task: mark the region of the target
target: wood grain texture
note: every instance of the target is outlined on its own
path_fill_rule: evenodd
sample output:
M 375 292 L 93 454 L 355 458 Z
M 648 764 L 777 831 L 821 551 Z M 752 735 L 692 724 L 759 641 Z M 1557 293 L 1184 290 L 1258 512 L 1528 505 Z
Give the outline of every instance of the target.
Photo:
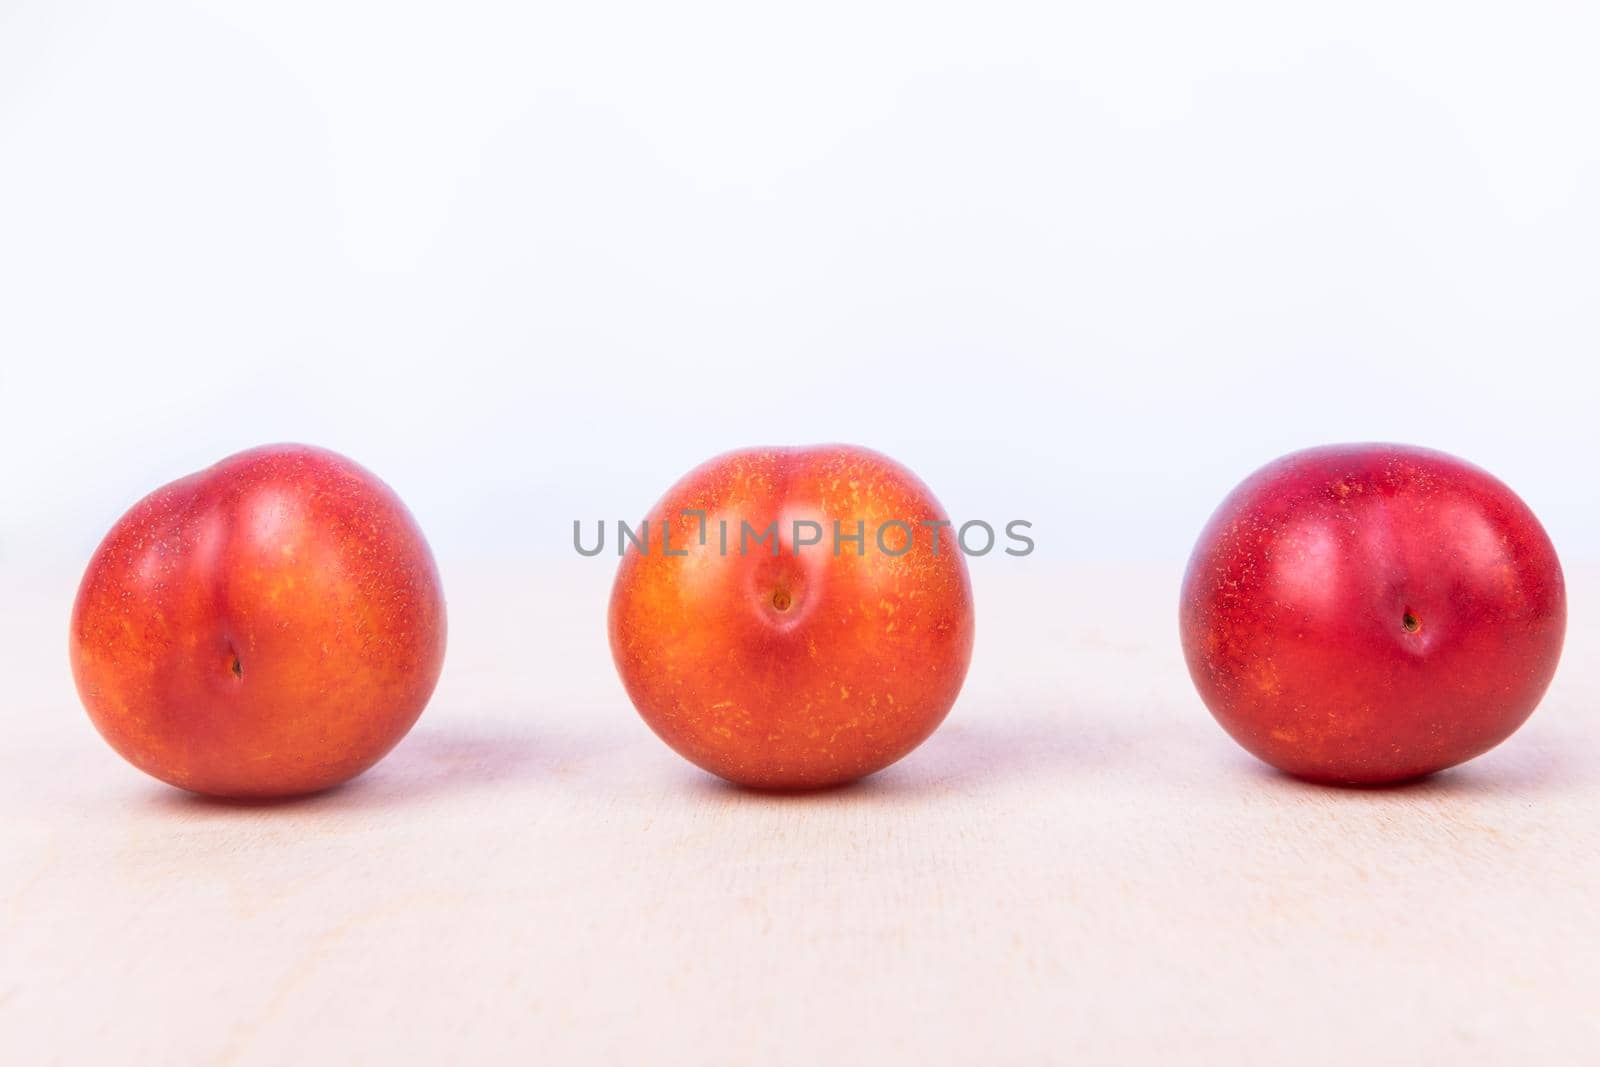
M 194 799 L 139 776 L 96 738 L 73 693 L 63 645 L 75 574 L 26 580 L 0 609 L 0 640 L 10 690 L 0 768 L 0 1062 L 277 1064 L 288 1062 L 804 1063 L 1291 1062 L 1574 1063 L 1600 1045 L 1600 789 L 1599 570 L 1569 570 L 1572 618 L 1566 654 L 1549 697 L 1522 732 L 1487 757 L 1414 786 L 1374 791 L 1316 789 L 1273 774 L 1233 746 L 1192 694 L 1176 641 L 1177 567 L 1073 568 L 1031 560 L 975 560 L 978 642 L 968 686 L 944 728 L 903 763 L 857 787 L 799 798 L 744 793 L 703 776 L 653 738 L 630 709 L 609 662 L 603 619 L 611 568 L 599 559 L 444 566 L 453 640 L 439 694 L 412 735 L 374 771 L 337 792 L 289 804 L 238 806 Z

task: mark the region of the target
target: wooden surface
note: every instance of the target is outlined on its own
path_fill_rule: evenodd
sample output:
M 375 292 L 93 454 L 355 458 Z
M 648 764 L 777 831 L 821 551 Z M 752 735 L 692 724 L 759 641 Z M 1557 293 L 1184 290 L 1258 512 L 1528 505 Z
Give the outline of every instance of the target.
M 1556 685 L 1528 726 L 1493 754 L 1416 786 L 1369 792 L 1312 788 L 1265 771 L 1223 736 L 1193 695 L 1175 641 L 1176 567 L 1072 568 L 1033 560 L 975 561 L 980 635 L 968 687 L 944 728 L 903 763 L 857 787 L 814 796 L 772 797 L 727 788 L 680 762 L 638 722 L 611 670 L 602 624 L 610 566 L 578 559 L 445 566 L 453 635 L 444 683 L 416 731 L 375 771 L 337 792 L 294 803 L 242 807 L 192 798 L 141 777 L 98 740 L 74 697 L 63 648 L 74 575 L 15 580 L 0 623 L 10 701 L 0 761 L 0 1062 L 11 1063 L 978 1063 L 1578 1063 L 1600 1048 L 1600 733 L 1596 570 L 1569 569 L 1573 623 Z

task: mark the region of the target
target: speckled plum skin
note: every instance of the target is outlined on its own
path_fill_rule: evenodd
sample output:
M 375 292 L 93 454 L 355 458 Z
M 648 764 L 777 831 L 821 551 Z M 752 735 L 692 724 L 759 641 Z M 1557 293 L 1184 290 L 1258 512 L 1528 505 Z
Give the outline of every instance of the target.
M 1414 779 L 1472 759 L 1509 737 L 1532 713 L 1554 675 L 1564 639 L 1566 608 L 1562 570 L 1550 540 L 1530 509 L 1505 485 L 1476 466 L 1438 452 L 1408 446 L 1361 444 L 1315 448 L 1285 456 L 1254 473 L 1222 502 L 1199 538 L 1183 580 L 1180 615 L 1182 645 L 1191 675 L 1206 705 L 1231 736 L 1258 758 L 1290 774 L 1318 782 L 1373 786 Z
M 296 444 L 247 450 L 155 491 L 128 510 L 102 541 L 83 577 L 71 620 L 70 660 L 81 699 L 98 731 L 127 761 L 166 783 L 199 793 L 236 798 L 267 798 L 315 792 L 339 784 L 371 767 L 405 735 L 427 704 L 442 668 L 446 636 L 445 607 L 435 564 L 420 530 L 397 496 L 370 472 L 332 452 Z
M 951 527 L 944 527 L 936 554 L 933 529 L 920 523 L 948 518 L 927 488 L 909 471 L 887 457 L 858 447 L 837 445 L 806 448 L 759 448 L 718 456 L 681 479 L 647 515 L 653 536 L 648 553 L 630 545 L 618 569 L 610 605 L 608 634 L 624 687 L 644 720 L 674 750 L 701 768 L 743 786 L 800 791 L 839 785 L 883 769 L 909 753 L 935 730 L 955 702 L 969 663 L 974 634 L 973 604 L 966 564 Z M 911 524 L 916 543 L 901 556 L 887 555 L 874 543 L 875 531 L 889 518 Z M 737 551 L 742 520 L 758 531 L 777 520 L 781 552 L 773 557 L 765 544 Z M 794 546 L 795 519 L 816 521 L 826 531 L 821 545 Z M 850 543 L 834 553 L 833 521 L 847 534 L 864 521 L 867 540 L 864 556 Z M 671 524 L 673 557 L 660 550 L 661 521 Z M 730 551 L 722 555 L 719 530 L 724 518 L 733 530 Z M 902 548 L 904 533 L 890 529 L 888 547 Z M 706 512 L 706 544 L 700 544 L 701 521 L 690 510 Z

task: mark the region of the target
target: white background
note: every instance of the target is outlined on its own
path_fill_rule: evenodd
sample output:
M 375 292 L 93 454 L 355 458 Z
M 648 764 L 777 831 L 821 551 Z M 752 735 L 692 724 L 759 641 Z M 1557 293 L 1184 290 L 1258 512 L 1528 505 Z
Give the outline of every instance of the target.
M 1447 449 L 1493 470 L 1531 502 L 1569 562 L 1600 553 L 1596 480 L 1600 265 L 1600 17 L 1592 5 L 1334 4 L 861 4 L 120 4 L 5 0 L 0 28 L 0 568 L 78 567 L 122 509 L 158 484 L 265 440 L 306 440 L 349 453 L 398 488 L 444 563 L 491 554 L 571 553 L 572 518 L 636 518 L 677 475 L 714 453 L 742 445 L 846 440 L 885 450 L 919 472 L 957 518 L 1033 519 L 1043 555 L 1181 560 L 1212 506 L 1239 477 L 1280 452 L 1331 440 L 1394 439 Z

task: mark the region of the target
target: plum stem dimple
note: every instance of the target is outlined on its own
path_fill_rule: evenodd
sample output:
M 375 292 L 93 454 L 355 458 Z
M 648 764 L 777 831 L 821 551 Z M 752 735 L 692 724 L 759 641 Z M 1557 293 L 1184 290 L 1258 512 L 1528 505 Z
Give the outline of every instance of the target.
M 240 659 L 236 653 L 232 656 L 231 665 L 231 670 L 235 677 L 242 680 L 242 665 Z
M 1402 623 L 1404 630 L 1408 633 L 1415 633 L 1420 629 L 1421 625 L 1419 617 L 1412 610 L 1408 609 L 1403 613 Z
M 783 612 L 788 610 L 792 603 L 792 599 L 787 590 L 779 589 L 774 592 L 771 601 L 774 608 L 778 611 Z

